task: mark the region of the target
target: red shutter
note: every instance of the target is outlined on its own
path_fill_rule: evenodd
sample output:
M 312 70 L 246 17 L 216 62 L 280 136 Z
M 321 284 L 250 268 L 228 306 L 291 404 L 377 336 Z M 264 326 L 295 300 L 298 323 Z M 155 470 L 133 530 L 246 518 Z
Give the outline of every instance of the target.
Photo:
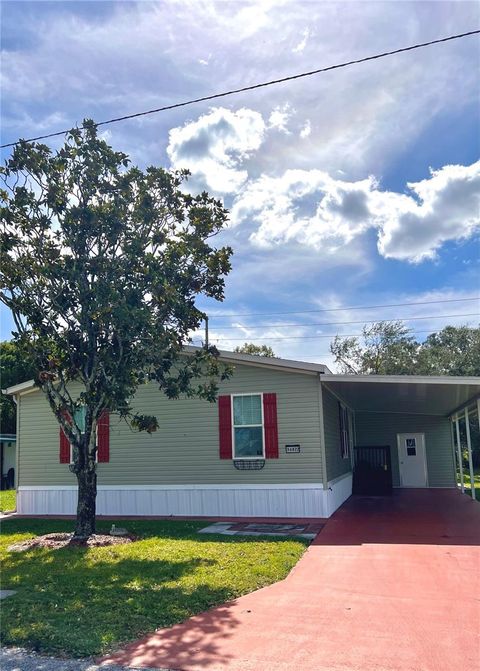
M 264 423 L 265 437 L 265 454 L 266 458 L 279 458 L 277 416 L 277 402 L 275 393 L 265 393 L 263 397 Z
M 67 437 L 64 432 L 62 427 L 60 427 L 59 432 L 59 462 L 62 464 L 70 464 L 71 458 L 71 454 L 70 443 Z M 66 417 L 69 424 L 71 421 L 70 415 L 65 410 L 62 416 Z
M 219 453 L 220 459 L 232 459 L 232 428 L 231 405 L 231 397 L 228 395 L 218 397 L 219 427 Z
M 59 460 L 61 464 L 70 464 L 70 443 L 64 432 L 60 426 L 59 437 L 60 443 L 59 456 Z
M 97 428 L 97 438 L 98 442 L 97 449 L 97 459 L 99 463 L 109 462 L 109 440 L 110 436 L 109 423 L 109 414 L 108 410 L 104 410 L 99 418 Z

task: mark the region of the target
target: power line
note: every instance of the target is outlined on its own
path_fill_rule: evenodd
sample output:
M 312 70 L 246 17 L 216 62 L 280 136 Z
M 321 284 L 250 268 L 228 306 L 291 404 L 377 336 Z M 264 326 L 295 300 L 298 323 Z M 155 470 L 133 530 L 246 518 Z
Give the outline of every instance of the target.
M 435 319 L 443 319 L 457 317 L 480 317 L 479 311 L 474 313 L 453 314 L 445 315 L 438 315 L 414 317 L 408 317 L 408 316 L 392 319 L 363 320 L 353 321 L 336 322 L 316 323 L 318 322 L 297 324 L 293 323 L 287 324 L 271 324 L 249 325 L 243 325 L 220 327 L 217 329 L 222 331 L 243 328 L 248 329 L 271 328 L 305 327 L 341 325 L 362 324 L 372 324 L 381 321 L 386 322 L 422 320 Z
M 298 339 L 310 339 L 331 338 L 335 338 L 337 335 L 343 338 L 350 337 L 363 337 L 363 333 L 349 334 L 325 334 L 310 336 L 262 336 L 256 337 L 257 340 L 266 341 L 264 340 L 275 341 Z M 226 338 L 222 339 L 218 338 L 209 338 L 213 341 L 220 342 L 218 341 L 226 342 L 224 341 L 232 342 L 236 341 L 245 342 L 245 336 L 242 338 Z M 425 330 L 409 330 L 406 332 L 412 334 L 429 333 L 433 333 L 438 331 L 435 329 L 429 329 Z M 474 327 L 467 327 L 473 330 Z
M 332 312 L 352 310 L 361 310 L 409 306 L 464 302 L 480 300 L 480 296 L 466 298 L 437 300 L 418 302 L 410 302 L 390 304 L 363 306 L 353 306 L 333 308 L 295 311 L 275 312 L 238 313 L 226 315 L 209 315 L 209 320 L 225 319 L 229 319 L 233 317 L 254 316 L 270 316 L 296 314 L 305 314 L 327 312 Z
M 426 47 L 479 34 L 480 29 L 467 32 L 412 45 L 405 47 L 325 67 L 285 77 L 210 95 L 141 112 L 134 113 L 96 123 L 96 127 L 162 112 L 198 103 L 216 99 L 278 84 L 323 73 L 329 71 L 346 67 Z M 26 139 L 25 142 L 31 142 L 67 134 L 72 129 L 68 129 Z M 6 148 L 17 144 L 23 140 L 0 145 L 0 148 Z

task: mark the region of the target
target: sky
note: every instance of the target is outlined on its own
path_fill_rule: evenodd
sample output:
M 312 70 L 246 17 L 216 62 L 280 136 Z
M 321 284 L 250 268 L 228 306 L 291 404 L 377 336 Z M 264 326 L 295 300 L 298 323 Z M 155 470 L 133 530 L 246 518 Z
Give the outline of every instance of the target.
M 223 303 L 199 302 L 210 316 L 210 340 L 222 349 L 230 349 L 246 341 L 269 344 L 278 356 L 326 363 L 334 369 L 328 346 L 334 334 L 359 334 L 363 323 L 383 319 L 403 319 L 418 340 L 448 324 L 478 325 L 479 301 L 463 300 L 480 295 L 480 119 L 479 94 L 480 38 L 475 36 L 274 86 L 108 126 L 102 134 L 116 150 L 125 151 L 138 167 L 188 168 L 192 172 L 188 188 L 193 192 L 205 189 L 222 200 L 230 212 L 228 228 L 218 237 L 218 244 L 229 244 L 235 249 Z M 99 121 L 343 62 L 480 27 L 480 6 L 475 2 L 325 2 L 173 0 L 166 2 L 2 2 L 2 86 L 1 119 L 2 143 L 68 128 L 89 117 Z M 0 338 L 9 339 L 13 323 L 3 305 Z M 374 307 L 401 303 L 423 303 L 393 307 Z

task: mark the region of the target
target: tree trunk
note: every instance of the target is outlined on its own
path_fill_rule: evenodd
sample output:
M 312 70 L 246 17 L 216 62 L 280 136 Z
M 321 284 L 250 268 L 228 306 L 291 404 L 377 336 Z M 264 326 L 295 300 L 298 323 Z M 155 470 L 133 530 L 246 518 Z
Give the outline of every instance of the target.
M 77 472 L 78 490 L 77 514 L 74 535 L 72 539 L 73 542 L 85 542 L 95 531 L 96 502 L 97 486 L 97 478 L 95 468 L 91 469 L 84 468 L 81 472 Z

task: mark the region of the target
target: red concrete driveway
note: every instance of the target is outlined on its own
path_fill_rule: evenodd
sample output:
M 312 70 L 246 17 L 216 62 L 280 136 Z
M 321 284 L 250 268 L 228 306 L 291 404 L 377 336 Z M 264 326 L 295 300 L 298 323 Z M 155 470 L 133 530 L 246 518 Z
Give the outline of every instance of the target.
M 127 665 L 199 671 L 203 670 L 256 671 L 449 671 L 480 668 L 480 504 L 453 490 L 398 491 L 390 498 L 352 498 L 333 516 L 289 576 L 285 580 L 163 630 L 129 646 L 106 660 Z

